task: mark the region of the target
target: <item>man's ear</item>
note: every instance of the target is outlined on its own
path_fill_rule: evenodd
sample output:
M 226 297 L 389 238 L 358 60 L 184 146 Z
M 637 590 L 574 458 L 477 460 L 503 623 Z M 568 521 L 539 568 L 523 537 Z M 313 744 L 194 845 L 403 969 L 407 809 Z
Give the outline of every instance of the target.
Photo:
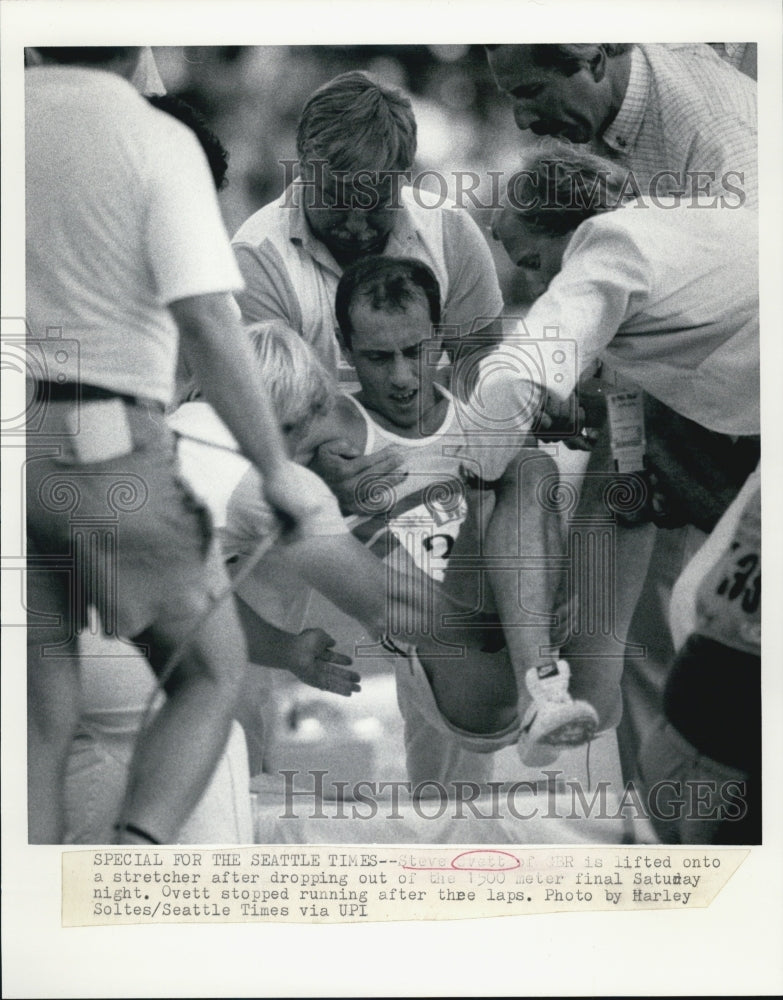
M 599 84 L 606 74 L 607 64 L 607 58 L 606 53 L 602 45 L 597 45 L 595 48 L 595 54 L 590 57 L 588 61 L 589 68 L 595 82 Z

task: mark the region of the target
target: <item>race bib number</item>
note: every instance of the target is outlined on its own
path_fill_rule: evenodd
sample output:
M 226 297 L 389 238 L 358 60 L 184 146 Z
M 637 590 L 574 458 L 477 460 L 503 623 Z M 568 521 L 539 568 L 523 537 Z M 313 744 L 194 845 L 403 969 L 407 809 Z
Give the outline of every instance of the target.
M 698 591 L 697 604 L 698 631 L 728 646 L 754 653 L 760 652 L 761 566 L 761 535 L 760 490 L 757 490 L 747 503 L 728 549 L 704 579 Z
M 408 554 L 420 570 L 439 582 L 443 582 L 449 557 L 467 513 L 467 504 L 463 498 L 456 506 L 443 506 L 433 501 L 407 510 L 404 514 L 391 518 L 388 522 L 388 529 L 393 538 Z

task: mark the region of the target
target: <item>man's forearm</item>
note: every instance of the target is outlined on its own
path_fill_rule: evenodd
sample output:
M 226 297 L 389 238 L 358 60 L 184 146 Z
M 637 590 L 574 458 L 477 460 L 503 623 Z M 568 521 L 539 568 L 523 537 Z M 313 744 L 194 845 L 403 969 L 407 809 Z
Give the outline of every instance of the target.
M 263 567 L 272 576 L 275 565 L 294 571 L 308 584 L 318 590 L 337 607 L 363 625 L 374 638 L 380 638 L 392 629 L 393 623 L 403 620 L 411 623 L 414 630 L 431 632 L 433 608 L 430 592 L 439 585 L 418 571 L 412 571 L 410 576 L 397 571 L 382 561 L 350 534 L 304 538 L 284 546 L 277 546 L 265 556 Z M 450 602 L 449 611 L 467 611 L 455 602 Z
M 295 635 L 275 627 L 256 613 L 240 597 L 234 597 L 239 618 L 245 635 L 250 663 L 278 669 L 290 670 L 295 652 Z

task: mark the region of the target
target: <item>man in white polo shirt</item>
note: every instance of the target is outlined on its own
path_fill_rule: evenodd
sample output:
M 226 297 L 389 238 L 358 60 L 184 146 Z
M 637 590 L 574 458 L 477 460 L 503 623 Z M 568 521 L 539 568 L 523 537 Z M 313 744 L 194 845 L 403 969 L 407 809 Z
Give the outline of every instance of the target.
M 532 347 L 526 347 L 523 335 L 503 347 L 501 356 L 486 359 L 472 411 L 490 424 L 524 409 L 534 413 L 542 390 L 563 400 L 574 390 L 578 376 L 602 357 L 624 378 L 633 378 L 656 404 L 670 407 L 687 437 L 670 452 L 682 463 L 679 469 L 667 454 L 648 447 L 645 470 L 661 478 L 664 491 L 680 503 L 687 523 L 708 528 L 758 462 L 759 437 L 758 217 L 748 209 L 693 210 L 689 202 L 667 209 L 623 201 L 625 171 L 573 144 L 551 142 L 529 154 L 517 204 L 502 210 L 493 230 L 518 268 L 531 270 L 545 289 L 524 319 Z M 572 695 L 588 689 L 604 728 L 616 725 L 620 716 L 619 682 L 624 660 L 617 653 L 617 631 L 603 627 L 587 656 L 582 651 L 590 638 L 583 628 L 564 648 L 572 664 Z M 614 555 L 604 578 L 596 567 L 595 598 L 613 600 L 627 602 L 643 546 Z M 557 328 L 564 343 L 573 343 L 577 362 L 570 370 L 551 365 L 540 370 L 539 386 L 533 385 L 528 357 L 548 325 Z M 714 466 L 717 453 L 724 476 L 711 497 L 693 490 L 693 466 L 709 459 Z M 645 450 L 638 422 L 614 421 L 610 410 L 611 433 L 631 449 Z M 627 493 L 645 497 L 644 470 L 620 469 Z M 484 465 L 509 458 L 497 449 L 481 456 Z M 687 451 L 693 440 L 703 445 L 703 452 Z M 610 515 L 623 507 L 605 499 Z M 613 608 L 600 605 L 605 622 Z

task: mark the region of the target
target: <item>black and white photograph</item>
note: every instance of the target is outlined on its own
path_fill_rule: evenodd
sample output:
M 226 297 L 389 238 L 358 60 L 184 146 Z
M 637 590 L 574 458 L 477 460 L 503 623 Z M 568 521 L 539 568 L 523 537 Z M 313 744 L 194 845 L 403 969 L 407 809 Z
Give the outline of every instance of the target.
M 162 846 L 444 845 L 747 848 L 750 865 L 780 836 L 779 804 L 769 801 L 778 765 L 767 749 L 779 730 L 780 680 L 769 682 L 768 636 L 779 638 L 774 596 L 761 603 L 762 491 L 765 529 L 776 540 L 774 406 L 760 363 L 781 297 L 765 261 L 780 257 L 780 121 L 762 118 L 762 82 L 780 80 L 780 40 L 765 51 L 763 32 L 781 13 L 761 0 L 716 27 L 697 2 L 682 40 L 666 40 L 643 19 L 602 17 L 575 30 L 553 10 L 527 34 L 523 18 L 483 17 L 474 31 L 392 30 L 301 31 L 291 3 L 285 42 L 220 20 L 219 31 L 130 32 L 90 30 L 87 4 L 78 5 L 84 31 L 27 30 L 3 61 L 16 60 L 18 103 L 2 117 L 23 155 L 21 197 L 3 209 L 21 228 L 3 246 L 4 508 L 20 519 L 3 540 L 4 632 L 17 651 L 3 718 L 14 717 L 13 852 L 42 858 L 77 845 L 151 852 Z M 174 21 L 199 4 L 160 4 Z M 234 13 L 265 7 L 248 1 L 224 7 Z
M 760 843 L 760 468 L 756 70 L 754 44 L 584 44 L 30 49 L 26 72 L 27 317 L 31 373 L 27 473 L 28 546 L 29 834 L 31 843 L 466 842 L 621 842 L 629 836 L 672 843 Z M 692 794 L 716 782 L 713 802 Z

